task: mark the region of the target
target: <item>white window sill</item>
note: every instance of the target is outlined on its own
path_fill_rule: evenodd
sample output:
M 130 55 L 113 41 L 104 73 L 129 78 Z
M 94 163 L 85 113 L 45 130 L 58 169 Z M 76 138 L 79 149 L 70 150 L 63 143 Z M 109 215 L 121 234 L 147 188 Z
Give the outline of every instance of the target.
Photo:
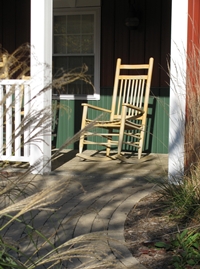
M 100 94 L 88 95 L 73 95 L 61 94 L 59 95 L 53 94 L 52 99 L 55 100 L 100 100 Z

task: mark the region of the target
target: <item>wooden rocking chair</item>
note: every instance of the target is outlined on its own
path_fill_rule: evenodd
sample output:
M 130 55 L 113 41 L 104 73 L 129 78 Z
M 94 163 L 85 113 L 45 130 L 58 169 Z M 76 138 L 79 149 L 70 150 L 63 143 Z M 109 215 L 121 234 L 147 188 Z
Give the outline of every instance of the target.
M 153 58 L 150 58 L 148 64 L 139 64 L 135 65 L 127 64 L 121 64 L 121 59 L 118 59 L 116 69 L 113 93 L 111 110 L 106 109 L 91 105 L 87 103 L 82 103 L 83 111 L 81 129 L 81 135 L 79 143 L 79 153 L 76 155 L 83 159 L 96 160 L 98 161 L 118 158 L 124 161 L 125 159 L 122 153 L 122 148 L 124 144 L 136 148 L 138 151 L 138 159 L 140 159 L 142 154 L 145 130 L 147 115 L 149 97 L 152 74 L 153 66 Z M 102 157 L 89 156 L 83 153 L 83 148 L 85 144 L 93 145 L 94 144 L 106 147 L 106 155 L 103 159 Z M 102 119 L 98 118 L 91 120 L 88 115 L 92 115 L 93 111 L 98 111 L 102 113 Z M 92 140 L 89 138 L 96 136 L 106 140 L 102 142 Z M 117 154 L 111 155 L 110 149 L 114 146 L 117 148 Z M 105 114 L 109 116 L 108 120 L 102 120 Z M 101 132 L 106 129 L 108 132 Z

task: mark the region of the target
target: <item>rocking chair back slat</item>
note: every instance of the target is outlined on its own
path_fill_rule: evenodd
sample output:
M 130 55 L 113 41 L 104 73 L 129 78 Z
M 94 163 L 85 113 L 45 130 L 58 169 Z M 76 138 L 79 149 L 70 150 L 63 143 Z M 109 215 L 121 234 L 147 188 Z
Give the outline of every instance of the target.
M 141 108 L 147 109 L 148 101 L 146 98 L 148 99 L 150 88 L 147 84 L 148 83 L 149 73 L 153 71 L 149 69 L 150 64 L 133 65 L 121 64 L 121 59 L 118 59 L 117 62 L 114 85 L 113 93 L 113 97 L 111 111 L 110 120 L 119 119 L 121 115 L 122 104 L 124 103 L 132 105 Z M 137 115 L 138 111 L 132 109 L 128 109 L 127 116 Z M 137 74 L 131 74 L 135 72 Z
M 147 95 L 148 98 L 149 94 L 144 95 L 148 76 L 144 76 L 138 75 L 140 76 L 125 75 L 127 76 L 119 76 L 118 81 L 116 88 L 114 88 L 114 94 L 112 106 L 111 112 L 112 110 L 113 114 L 111 114 L 111 120 L 115 119 L 119 119 L 121 115 L 122 103 L 124 103 L 132 105 L 142 109 L 144 105 L 144 100 Z M 137 115 L 138 111 L 137 110 L 129 109 L 127 115 L 128 116 L 130 116 Z M 149 102 L 145 102 L 145 104 L 147 103 Z

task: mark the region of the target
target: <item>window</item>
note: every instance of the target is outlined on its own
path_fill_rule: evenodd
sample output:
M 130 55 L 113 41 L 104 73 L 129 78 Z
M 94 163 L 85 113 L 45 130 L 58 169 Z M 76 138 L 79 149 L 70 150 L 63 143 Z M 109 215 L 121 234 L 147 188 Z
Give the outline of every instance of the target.
M 62 87 L 62 89 L 59 93 L 60 99 L 80 99 L 97 100 L 100 96 L 100 8 L 84 8 L 80 9 L 76 8 L 77 9 L 70 9 L 54 10 L 54 17 L 53 38 L 54 36 L 53 45 L 53 72 L 55 77 L 61 75 L 63 71 L 70 71 L 79 72 L 84 69 L 84 65 L 88 68 L 85 74 L 89 76 L 94 86 L 94 88 L 89 84 L 82 80 L 77 80 Z

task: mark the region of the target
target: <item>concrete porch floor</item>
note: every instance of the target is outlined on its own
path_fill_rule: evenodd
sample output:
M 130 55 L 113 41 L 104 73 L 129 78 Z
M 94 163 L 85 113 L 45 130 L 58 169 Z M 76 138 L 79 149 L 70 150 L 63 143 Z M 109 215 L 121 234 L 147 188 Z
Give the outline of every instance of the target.
M 143 157 L 139 160 L 137 160 L 137 157 L 133 157 L 127 158 L 127 162 L 122 162 L 119 160 L 101 161 L 103 162 L 91 161 L 90 160 L 84 161 L 77 157 L 76 156 L 77 150 L 64 150 L 59 153 L 57 157 L 53 160 L 52 165 L 53 174 L 54 172 L 59 174 L 63 172 L 66 173 L 81 173 L 107 175 L 116 175 L 118 179 L 126 175 L 135 176 L 140 176 L 157 177 L 161 175 L 167 175 L 168 165 L 168 154 L 151 154 Z M 91 155 L 97 152 L 89 150 L 84 152 L 85 155 Z M 100 153 L 96 156 L 101 156 L 102 154 Z M 148 173 L 151 171 L 151 174 Z

